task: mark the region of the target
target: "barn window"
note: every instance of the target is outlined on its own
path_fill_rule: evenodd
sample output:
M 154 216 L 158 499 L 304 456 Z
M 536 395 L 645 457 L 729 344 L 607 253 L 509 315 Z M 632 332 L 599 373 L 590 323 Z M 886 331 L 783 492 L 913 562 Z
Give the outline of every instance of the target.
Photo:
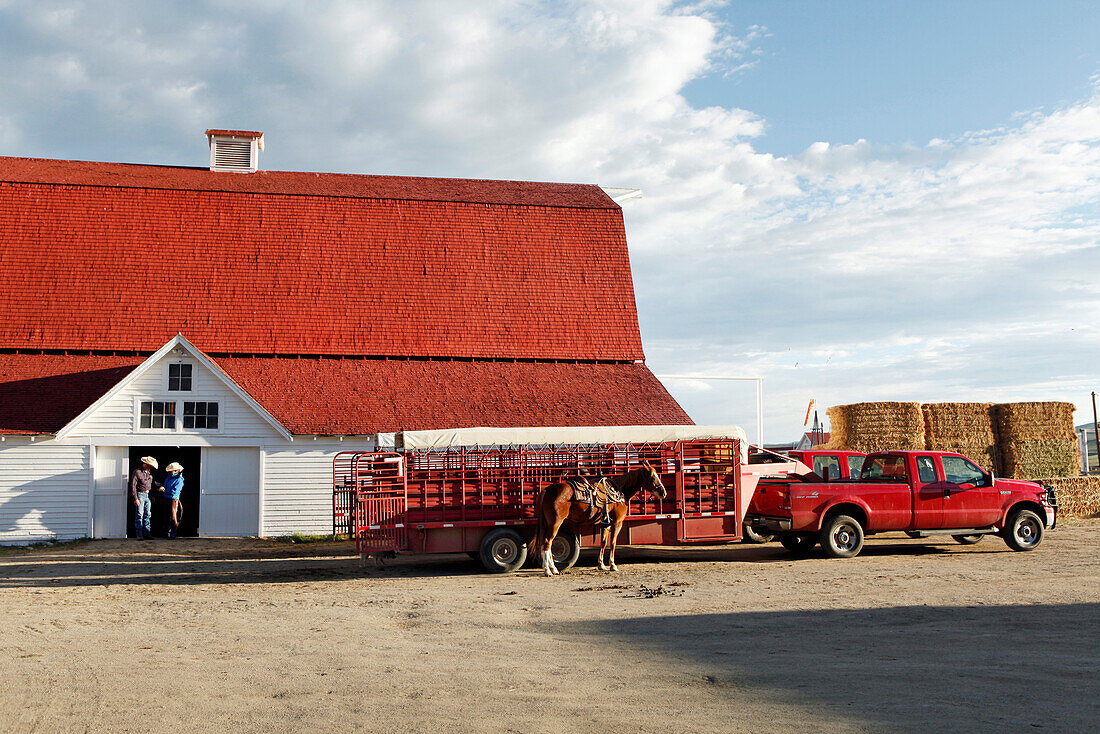
M 193 429 L 216 430 L 219 424 L 219 405 L 215 402 L 189 402 L 184 402 L 183 419 L 183 425 L 185 429 Z
M 175 429 L 176 404 L 172 402 L 152 401 L 142 401 L 140 412 L 140 427 L 146 429 Z
M 174 363 L 168 365 L 168 391 L 192 391 L 192 364 Z

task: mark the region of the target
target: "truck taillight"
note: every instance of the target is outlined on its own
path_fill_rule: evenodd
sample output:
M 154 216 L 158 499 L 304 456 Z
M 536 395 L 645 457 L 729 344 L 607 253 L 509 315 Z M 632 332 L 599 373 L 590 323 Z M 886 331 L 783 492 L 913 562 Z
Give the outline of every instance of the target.
M 791 509 L 790 494 L 788 490 L 780 489 L 778 492 L 779 509 Z

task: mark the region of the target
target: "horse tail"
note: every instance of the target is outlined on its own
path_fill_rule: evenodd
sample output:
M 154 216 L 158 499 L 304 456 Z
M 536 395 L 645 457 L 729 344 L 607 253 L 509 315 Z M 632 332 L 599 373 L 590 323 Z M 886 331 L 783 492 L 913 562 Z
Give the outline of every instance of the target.
M 545 536 L 545 520 L 542 506 L 546 489 L 544 488 L 537 494 L 535 502 L 536 528 L 535 534 L 529 543 L 528 550 L 528 555 L 539 552 L 542 544 L 542 540 Z

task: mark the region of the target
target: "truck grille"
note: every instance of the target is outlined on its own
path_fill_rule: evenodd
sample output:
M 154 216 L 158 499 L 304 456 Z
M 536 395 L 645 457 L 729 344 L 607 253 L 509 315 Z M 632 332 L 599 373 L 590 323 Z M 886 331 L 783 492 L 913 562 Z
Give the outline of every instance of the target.
M 1048 502 L 1053 508 L 1058 506 L 1056 493 L 1054 488 L 1052 486 L 1048 486 L 1044 484 L 1040 484 L 1042 485 L 1046 492 Z

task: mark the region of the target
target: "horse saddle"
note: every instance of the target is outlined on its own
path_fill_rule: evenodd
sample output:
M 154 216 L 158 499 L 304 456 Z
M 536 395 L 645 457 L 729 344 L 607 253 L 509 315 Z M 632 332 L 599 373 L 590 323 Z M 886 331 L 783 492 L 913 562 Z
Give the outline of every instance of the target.
M 592 482 L 581 476 L 568 480 L 573 492 L 573 500 L 589 504 L 595 512 L 593 520 L 597 520 L 599 525 L 606 526 L 611 524 L 609 509 L 611 505 L 627 502 L 625 496 L 606 477 L 600 477 Z

